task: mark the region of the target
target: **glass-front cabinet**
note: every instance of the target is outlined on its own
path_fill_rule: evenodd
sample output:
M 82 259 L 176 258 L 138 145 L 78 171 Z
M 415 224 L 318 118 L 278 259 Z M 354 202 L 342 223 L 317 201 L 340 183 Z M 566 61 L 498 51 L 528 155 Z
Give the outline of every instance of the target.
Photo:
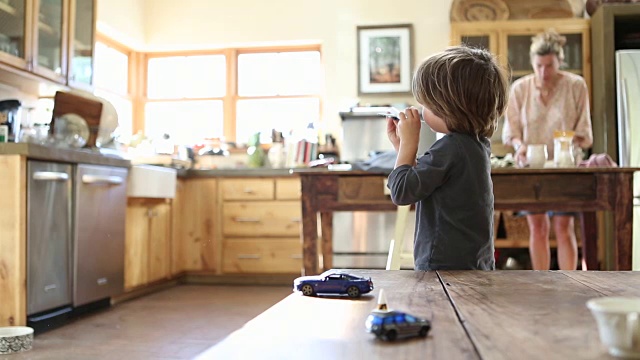
M 95 0 L 71 0 L 71 20 L 70 24 L 69 65 L 69 85 L 75 87 L 90 88 L 93 84 L 93 68 L 95 33 Z
M 0 0 L 0 61 L 16 67 L 23 68 L 27 67 L 27 24 L 28 4 L 28 0 Z
M 95 18 L 96 0 L 0 0 L 0 65 L 11 65 L 5 69 L 17 69 L 32 73 L 64 85 L 90 90 L 93 80 L 93 58 L 95 38 Z
M 588 19 L 576 19 L 560 19 L 521 20 L 482 22 L 453 22 L 451 26 L 451 43 L 456 45 L 463 43 L 488 49 L 497 56 L 499 62 L 509 70 L 513 81 L 533 72 L 529 56 L 529 50 L 533 36 L 546 30 L 552 28 L 565 36 L 567 41 L 564 48 L 565 59 L 561 69 L 583 76 L 591 89 L 590 38 L 590 24 Z
M 68 1 L 64 0 L 35 0 L 35 19 L 36 28 L 34 40 L 35 45 L 34 58 L 34 67 L 33 71 L 38 74 L 62 83 L 66 83 L 67 65 L 65 60 L 67 59 L 64 51 L 67 47 L 66 38 L 68 22 L 67 20 L 68 10 Z

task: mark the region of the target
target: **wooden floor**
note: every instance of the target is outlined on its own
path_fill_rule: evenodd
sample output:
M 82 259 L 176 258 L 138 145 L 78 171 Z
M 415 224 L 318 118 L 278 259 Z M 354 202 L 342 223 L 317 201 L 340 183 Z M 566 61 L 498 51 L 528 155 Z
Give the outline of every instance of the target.
M 122 303 L 103 311 L 85 317 L 63 327 L 40 334 L 35 337 L 33 350 L 9 356 L 10 360 L 29 359 L 65 360 L 86 359 L 98 360 L 107 359 L 121 360 L 146 359 L 191 359 L 242 326 L 248 321 L 290 294 L 293 289 L 289 286 L 230 286 L 208 285 L 181 285 L 149 295 Z

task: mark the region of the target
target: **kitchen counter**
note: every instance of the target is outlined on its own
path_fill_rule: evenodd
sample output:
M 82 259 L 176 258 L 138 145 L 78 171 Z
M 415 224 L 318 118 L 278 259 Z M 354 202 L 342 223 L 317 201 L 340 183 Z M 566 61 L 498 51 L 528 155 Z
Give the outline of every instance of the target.
M 360 171 L 342 171 L 344 170 L 338 171 L 329 170 L 326 168 L 318 167 L 320 168 L 280 168 L 276 169 L 270 168 L 248 168 L 226 169 L 182 169 L 178 170 L 178 177 L 185 178 L 218 177 L 269 177 L 290 176 L 297 175 L 301 173 L 310 174 L 331 174 L 339 172 L 358 173 L 367 173 Z
M 567 271 L 438 271 L 429 272 L 369 270 L 347 270 L 352 274 L 373 279 L 375 290 L 356 300 L 328 296 L 308 297 L 297 293 L 291 294 L 200 355 L 196 359 L 298 359 L 514 359 L 596 359 L 609 358 L 606 348 L 599 340 L 597 324 L 585 304 L 590 299 L 605 296 L 640 296 L 640 278 L 631 272 Z M 427 337 L 389 342 L 379 340 L 365 330 L 365 321 L 370 312 L 375 309 L 380 290 L 384 288 L 388 307 L 430 320 L 432 327 Z
M 121 167 L 131 167 L 130 161 L 113 155 L 103 154 L 97 151 L 88 149 L 75 149 L 61 148 L 41 145 L 28 143 L 0 143 L 0 156 L 5 155 L 19 155 L 24 156 L 30 159 L 48 161 L 72 163 L 78 163 Z

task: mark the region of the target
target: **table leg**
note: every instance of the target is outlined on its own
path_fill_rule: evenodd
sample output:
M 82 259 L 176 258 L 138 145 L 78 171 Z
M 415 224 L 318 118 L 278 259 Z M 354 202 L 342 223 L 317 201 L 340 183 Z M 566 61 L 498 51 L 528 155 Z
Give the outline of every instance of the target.
M 321 247 L 323 263 L 323 271 L 333 268 L 333 264 L 332 257 L 333 253 L 332 240 L 333 239 L 332 232 L 332 219 L 333 213 L 329 212 L 321 212 Z
M 615 237 L 614 241 L 615 247 L 614 251 L 615 259 L 615 270 L 632 270 L 632 228 L 633 206 L 633 173 L 618 173 L 615 177 L 615 183 L 612 189 L 616 189 L 615 194 L 615 205 L 613 213 L 614 221 L 614 231 Z
M 582 270 L 600 270 L 598 263 L 597 221 L 596 212 L 581 212 L 578 218 L 581 224 L 580 229 L 582 233 L 582 255 L 583 259 L 582 264 Z
M 301 198 L 302 210 L 302 236 L 303 264 L 302 275 L 306 276 L 319 274 L 318 269 L 317 229 L 317 214 L 314 197 L 312 191 L 305 191 L 305 189 L 311 189 L 312 187 L 311 180 L 306 177 L 301 177 L 301 182 L 302 194 Z

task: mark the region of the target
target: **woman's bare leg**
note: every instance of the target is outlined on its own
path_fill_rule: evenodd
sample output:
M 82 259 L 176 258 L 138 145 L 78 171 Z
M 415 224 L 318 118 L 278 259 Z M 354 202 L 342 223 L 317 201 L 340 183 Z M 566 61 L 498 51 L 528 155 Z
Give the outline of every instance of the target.
M 558 252 L 558 262 L 560 270 L 576 270 L 577 266 L 577 244 L 574 225 L 574 217 L 565 215 L 555 215 L 553 218 L 553 222 L 554 230 L 557 242 Z
M 550 266 L 549 232 L 550 226 L 550 220 L 546 213 L 544 214 L 535 214 L 527 215 L 527 221 L 529 226 L 530 236 L 529 249 L 531 260 L 533 270 L 549 270 Z

